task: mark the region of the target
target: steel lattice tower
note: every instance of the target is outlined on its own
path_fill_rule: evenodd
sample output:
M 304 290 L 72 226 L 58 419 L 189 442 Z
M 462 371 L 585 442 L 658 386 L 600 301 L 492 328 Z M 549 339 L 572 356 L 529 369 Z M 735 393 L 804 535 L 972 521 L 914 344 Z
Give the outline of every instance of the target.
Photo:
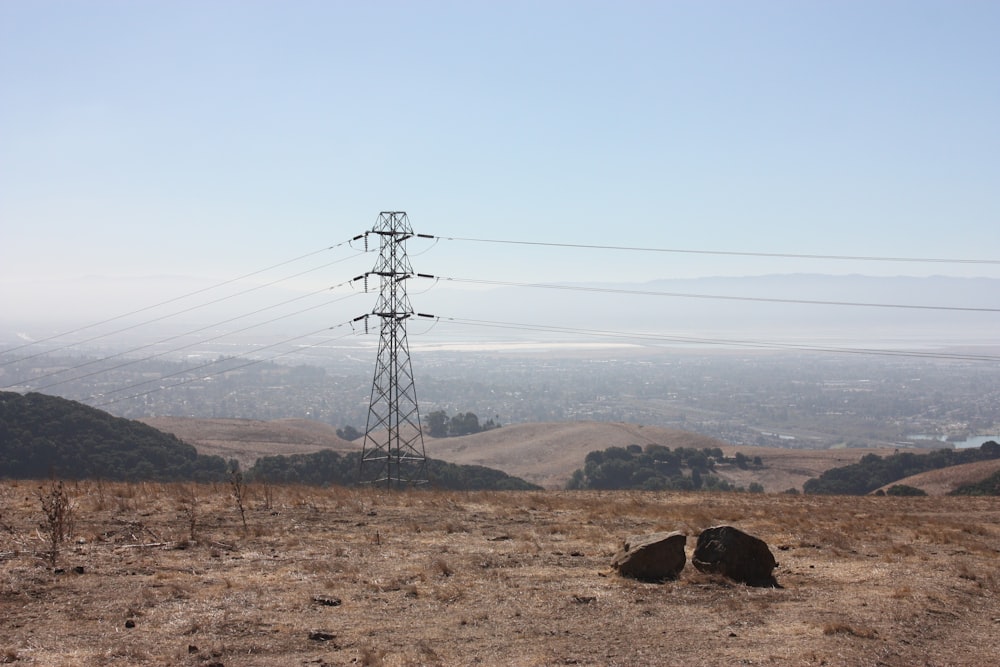
M 405 248 L 405 241 L 413 235 L 406 212 L 381 212 L 371 233 L 380 237 L 380 254 L 373 271 L 367 275 L 379 276 L 380 290 L 378 300 L 372 314 L 380 320 L 380 336 L 361 461 L 361 481 L 391 488 L 424 482 L 426 460 L 413 375 L 406 334 L 406 322 L 414 313 L 406 292 L 405 282 L 413 273 Z

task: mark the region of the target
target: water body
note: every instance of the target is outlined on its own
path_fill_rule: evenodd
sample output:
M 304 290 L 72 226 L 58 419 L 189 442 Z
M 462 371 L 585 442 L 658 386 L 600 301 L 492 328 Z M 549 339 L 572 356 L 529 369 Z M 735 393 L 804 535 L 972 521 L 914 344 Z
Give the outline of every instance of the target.
M 921 441 L 934 440 L 952 445 L 956 448 L 976 448 L 987 442 L 992 441 L 1000 443 L 1000 435 L 995 435 L 973 436 L 961 441 L 948 441 L 946 436 L 936 436 L 917 434 L 919 435 L 908 435 L 907 440 L 919 440 Z

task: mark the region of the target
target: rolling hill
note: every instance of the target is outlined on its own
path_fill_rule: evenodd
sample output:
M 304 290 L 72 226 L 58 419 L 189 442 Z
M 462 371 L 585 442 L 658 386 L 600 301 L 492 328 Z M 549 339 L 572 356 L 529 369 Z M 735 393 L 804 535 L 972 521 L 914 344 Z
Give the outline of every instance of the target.
M 245 419 L 200 419 L 181 417 L 151 417 L 138 420 L 163 432 L 172 434 L 182 440 L 195 446 L 200 453 L 220 456 L 227 460 L 236 459 L 243 468 L 249 468 L 259 457 L 279 455 L 308 454 L 327 449 L 343 454 L 360 449 L 361 445 L 338 438 L 335 427 L 319 422 L 297 419 L 284 419 L 268 421 Z
M 1000 470 L 1000 460 L 990 460 L 973 462 L 925 472 L 905 478 L 883 486 L 880 490 L 885 491 L 895 485 L 904 485 L 921 489 L 929 495 L 946 495 L 963 485 L 978 482 Z
M 141 422 L 117 417 L 78 402 L 39 393 L 0 392 L 0 477 L 41 479 L 50 476 L 71 479 L 97 478 L 110 480 L 207 481 L 225 479 L 228 471 L 224 458 L 200 454 L 194 446 Z
M 588 452 L 614 446 L 657 444 L 669 447 L 720 448 L 730 458 L 738 451 L 749 457 L 761 456 L 764 466 L 759 468 L 744 470 L 728 464 L 718 464 L 715 474 L 737 486 L 748 487 L 751 482 L 760 483 L 769 493 L 802 487 L 803 483 L 828 469 L 856 462 L 867 453 L 888 454 L 885 449 L 848 449 L 826 450 L 782 449 L 759 447 L 733 447 L 713 438 L 675 429 L 622 423 L 594 422 L 558 422 L 511 425 L 468 436 L 445 438 L 424 437 L 427 456 L 452 463 L 488 466 L 547 488 L 563 488 L 575 469 L 582 467 Z M 334 427 L 305 420 L 262 421 L 233 419 L 200 419 L 157 417 L 142 420 L 148 424 L 174 435 L 197 447 L 199 452 L 237 459 L 246 468 L 262 456 L 310 453 L 326 449 L 347 453 L 361 449 L 360 441 L 348 442 L 337 437 Z
M 547 488 L 563 488 L 575 469 L 581 467 L 587 454 L 591 451 L 613 446 L 659 444 L 673 448 L 682 446 L 700 448 L 723 447 L 725 443 L 710 437 L 673 429 L 621 423 L 593 422 L 574 422 L 522 424 L 508 426 L 467 436 L 441 439 L 425 438 L 425 446 L 428 456 L 456 463 L 470 463 L 498 469 Z

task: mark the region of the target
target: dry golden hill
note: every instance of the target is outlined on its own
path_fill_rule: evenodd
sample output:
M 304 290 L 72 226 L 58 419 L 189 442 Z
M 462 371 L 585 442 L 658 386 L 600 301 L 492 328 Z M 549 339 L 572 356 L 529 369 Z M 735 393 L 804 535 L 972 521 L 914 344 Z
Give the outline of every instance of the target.
M 360 446 L 339 438 L 334 427 L 320 422 L 298 419 L 284 419 L 268 421 L 243 419 L 200 419 L 180 417 L 152 417 L 139 420 L 161 431 L 172 434 L 195 447 L 200 454 L 221 456 L 226 459 L 237 459 L 244 468 L 251 466 L 258 458 L 265 456 L 310 453 L 326 449 L 342 452 L 351 451 Z
M 720 447 L 729 458 L 739 451 L 751 458 L 760 456 L 764 467 L 742 471 L 734 465 L 717 465 L 716 475 L 745 488 L 754 481 L 762 484 L 767 491 L 778 492 L 794 487 L 800 489 L 805 481 L 831 468 L 855 463 L 867 453 L 885 454 L 888 450 L 876 449 L 800 450 L 753 447 L 734 447 L 714 438 L 681 430 L 614 422 L 563 422 L 513 425 L 465 437 L 440 439 L 424 438 L 427 456 L 455 463 L 482 465 L 500 470 L 547 488 L 563 488 L 575 469 L 583 467 L 588 452 L 615 446 L 658 444 L 669 447 L 708 448 Z
M 563 488 L 575 470 L 582 467 L 589 452 L 615 446 L 658 444 L 669 447 L 721 448 L 728 458 L 740 452 L 751 458 L 760 456 L 764 466 L 742 470 L 731 464 L 717 465 L 716 474 L 738 486 L 747 487 L 755 481 L 770 493 L 793 488 L 801 489 L 804 482 L 831 468 L 855 463 L 868 452 L 887 456 L 890 450 L 870 449 L 804 450 L 757 447 L 734 447 L 714 438 L 669 428 L 631 424 L 588 421 L 522 424 L 508 426 L 468 436 L 438 439 L 425 436 L 425 450 L 429 457 L 458 464 L 481 465 L 496 469 L 551 489 Z M 154 427 L 172 434 L 193 445 L 202 453 L 237 459 L 246 468 L 261 456 L 306 453 L 329 449 L 343 453 L 360 450 L 361 442 L 348 442 L 338 438 L 332 426 L 307 420 L 287 419 L 268 421 L 236 419 L 200 419 L 169 417 L 158 417 L 141 420 Z
M 728 446 L 722 448 L 725 455 L 732 458 L 738 451 L 751 459 L 759 456 L 763 465 L 743 470 L 732 464 L 716 465 L 716 474 L 737 486 L 748 488 L 753 481 L 761 484 L 767 492 L 780 492 L 793 488 L 800 491 L 807 480 L 817 477 L 827 470 L 856 463 L 866 454 L 890 455 L 893 450 L 886 448 L 861 448 L 816 450 L 810 449 L 786 449 L 766 447 L 740 447 Z
M 561 488 L 566 484 L 575 469 L 583 467 L 585 457 L 589 452 L 615 446 L 658 444 L 672 448 L 683 447 L 705 448 L 724 447 L 725 443 L 710 437 L 674 429 L 621 423 L 595 422 L 563 422 L 512 425 L 464 437 L 439 439 L 425 438 L 427 456 L 459 464 L 475 464 L 497 469 L 547 488 Z
M 897 484 L 910 486 L 921 489 L 929 495 L 945 495 L 963 485 L 978 482 L 988 477 L 1000 469 L 1000 460 L 989 460 L 970 463 L 929 471 L 896 481 L 883 487 L 883 491 Z

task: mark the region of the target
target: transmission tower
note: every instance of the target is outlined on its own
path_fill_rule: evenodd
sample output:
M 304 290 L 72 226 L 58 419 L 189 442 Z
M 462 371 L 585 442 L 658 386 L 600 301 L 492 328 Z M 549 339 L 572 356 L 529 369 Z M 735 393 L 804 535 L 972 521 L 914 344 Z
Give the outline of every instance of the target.
M 426 460 L 413 375 L 406 334 L 406 322 L 414 313 L 406 293 L 405 281 L 414 275 L 405 248 L 405 241 L 414 235 L 405 212 L 382 212 L 371 232 L 380 238 L 380 253 L 374 269 L 367 276 L 378 276 L 380 287 L 378 300 L 371 315 L 379 317 L 380 335 L 361 462 L 361 481 L 390 488 L 424 482 Z

